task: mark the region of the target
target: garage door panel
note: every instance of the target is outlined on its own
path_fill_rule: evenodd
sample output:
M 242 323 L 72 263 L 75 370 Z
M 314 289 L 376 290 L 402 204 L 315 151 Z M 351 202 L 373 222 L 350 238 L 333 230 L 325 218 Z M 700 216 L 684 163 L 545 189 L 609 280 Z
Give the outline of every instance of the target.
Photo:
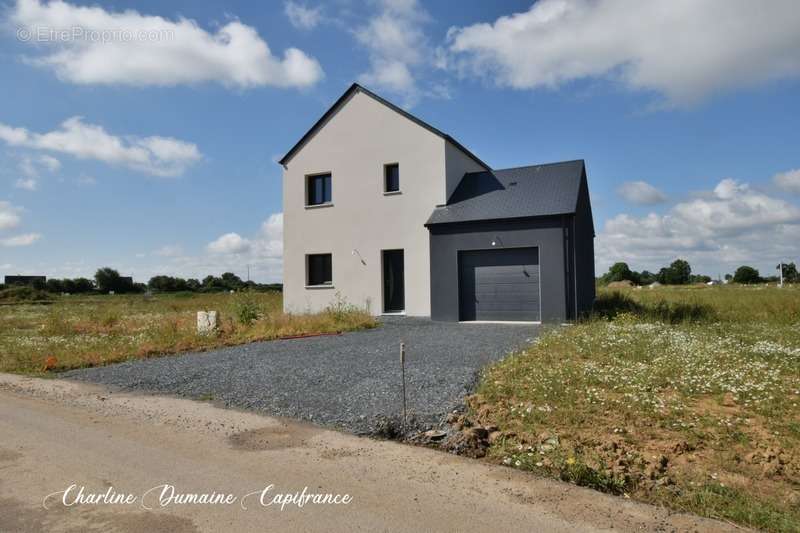
M 538 248 L 519 248 L 460 252 L 460 314 L 462 320 L 497 320 L 538 321 L 540 313 Z

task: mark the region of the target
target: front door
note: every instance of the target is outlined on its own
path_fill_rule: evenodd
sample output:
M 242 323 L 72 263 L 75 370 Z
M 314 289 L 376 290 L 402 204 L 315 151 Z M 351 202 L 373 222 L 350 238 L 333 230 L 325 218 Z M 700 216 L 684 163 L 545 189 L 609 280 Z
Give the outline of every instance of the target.
M 397 313 L 405 311 L 404 298 L 404 252 L 401 248 L 400 250 L 385 250 L 382 252 L 383 274 L 383 312 L 388 313 Z

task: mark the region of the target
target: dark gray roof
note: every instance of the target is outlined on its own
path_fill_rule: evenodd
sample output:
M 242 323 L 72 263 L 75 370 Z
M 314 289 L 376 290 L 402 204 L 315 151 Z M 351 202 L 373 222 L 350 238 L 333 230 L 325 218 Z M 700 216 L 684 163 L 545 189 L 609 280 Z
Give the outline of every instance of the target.
M 342 95 L 281 159 L 278 164 L 286 165 L 289 161 L 338 110 L 355 92 L 360 92 L 370 97 L 450 143 L 486 170 L 491 168 L 450 135 L 443 132 L 358 84 L 354 82 Z
M 438 206 L 432 213 L 426 225 L 556 215 L 575 213 L 584 167 L 584 160 L 571 161 L 465 174 L 445 206 Z

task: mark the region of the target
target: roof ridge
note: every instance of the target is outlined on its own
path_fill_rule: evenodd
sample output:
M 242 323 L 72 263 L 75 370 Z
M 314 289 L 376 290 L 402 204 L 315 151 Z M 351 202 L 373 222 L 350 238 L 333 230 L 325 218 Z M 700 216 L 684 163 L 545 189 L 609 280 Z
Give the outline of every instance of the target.
M 537 167 L 560 165 L 571 163 L 581 162 L 585 163 L 585 159 L 579 158 L 581 159 L 577 159 L 561 161 L 545 163 L 537 164 L 523 165 L 512 167 L 498 169 L 494 169 L 495 172 L 499 172 L 504 171 L 521 169 Z

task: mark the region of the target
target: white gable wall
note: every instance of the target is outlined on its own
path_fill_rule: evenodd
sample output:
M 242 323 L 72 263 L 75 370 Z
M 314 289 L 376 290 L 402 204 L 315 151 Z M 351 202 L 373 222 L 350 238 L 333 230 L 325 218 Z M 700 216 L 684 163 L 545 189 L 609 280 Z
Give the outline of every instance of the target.
M 446 173 L 446 199 L 449 199 L 452 194 L 461 180 L 465 173 L 483 171 L 485 169 L 462 151 L 449 142 L 445 142 Z
M 321 311 L 334 299 L 337 292 L 351 304 L 369 307 L 374 315 L 383 311 L 381 249 L 403 249 L 405 257 L 405 306 L 407 315 L 430 316 L 430 269 L 429 236 L 424 224 L 436 205 L 443 204 L 466 168 L 471 160 L 440 137 L 361 92 L 356 92 L 305 145 L 289 161 L 283 175 L 284 233 L 284 309 L 289 312 Z M 306 288 L 305 256 L 312 253 L 332 253 L 333 288 Z M 305 175 L 332 172 L 332 207 L 305 208 Z M 383 166 L 387 163 L 399 163 L 401 195 L 383 195 Z M 352 253 L 355 248 L 362 258 Z

